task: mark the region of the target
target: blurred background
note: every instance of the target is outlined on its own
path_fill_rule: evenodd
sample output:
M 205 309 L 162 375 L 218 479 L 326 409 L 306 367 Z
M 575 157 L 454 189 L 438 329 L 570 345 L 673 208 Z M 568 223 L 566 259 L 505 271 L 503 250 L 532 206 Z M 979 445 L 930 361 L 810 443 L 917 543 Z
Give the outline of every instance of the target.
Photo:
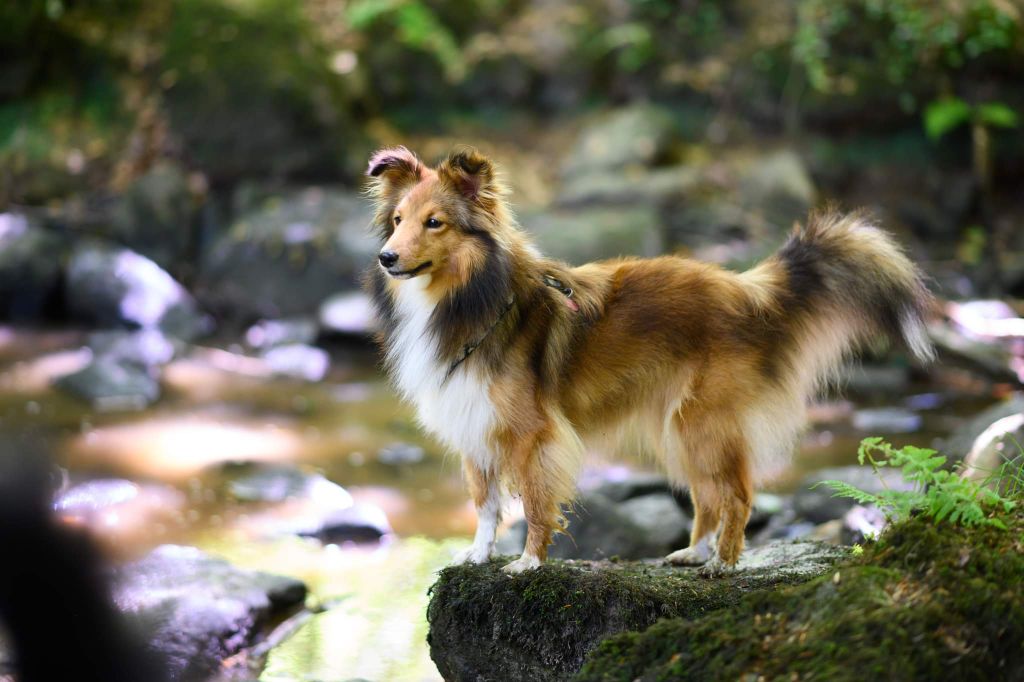
M 868 434 L 941 449 L 959 458 L 994 417 L 1020 410 L 1024 369 L 1024 4 L 1019 0 L 583 0 L 480 0 L 25 0 L 0 6 L 0 436 L 29 436 L 51 455 L 54 518 L 93 537 L 114 569 L 117 605 L 174 641 L 171 670 L 177 679 L 436 680 L 425 642 L 427 587 L 475 527 L 457 461 L 424 436 L 384 381 L 369 336 L 374 322 L 357 283 L 378 248 L 369 235 L 370 206 L 360 193 L 367 156 L 379 146 L 405 144 L 431 163 L 457 144 L 473 144 L 494 158 L 506 175 L 519 219 L 547 253 L 576 263 L 623 254 L 680 253 L 743 269 L 772 251 L 811 207 L 830 201 L 871 210 L 928 273 L 944 307 L 931 332 L 942 353 L 938 365 L 918 368 L 900 350 L 876 353 L 847 375 L 843 391 L 818 402 L 792 469 L 760 495 L 749 541 L 810 535 L 850 543 L 871 523 L 806 488 L 817 477 L 855 476 L 856 445 Z M 560 556 L 653 556 L 684 544 L 690 516 L 641 453 L 593 454 L 583 477 L 584 504 Z M 649 543 L 609 545 L 609 528 L 643 529 Z M 0 653 L 0 678 L 12 670 L 11 656 Z M 519 529 L 513 525 L 502 546 L 512 552 Z

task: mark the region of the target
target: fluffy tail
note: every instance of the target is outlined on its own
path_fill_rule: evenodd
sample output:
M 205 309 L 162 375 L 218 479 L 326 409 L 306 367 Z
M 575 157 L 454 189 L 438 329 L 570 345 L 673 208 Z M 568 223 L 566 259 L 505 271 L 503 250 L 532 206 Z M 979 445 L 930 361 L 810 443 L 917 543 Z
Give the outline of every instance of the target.
M 791 341 L 777 352 L 789 354 L 786 360 L 801 385 L 798 390 L 805 394 L 834 375 L 844 357 L 855 348 L 883 338 L 906 346 L 920 361 L 930 361 L 935 354 L 926 332 L 925 321 L 933 301 L 920 272 L 890 235 L 875 227 L 863 213 L 841 214 L 830 210 L 812 214 L 806 227 L 797 228 L 776 254 L 747 274 L 751 282 L 768 289 L 779 319 Z

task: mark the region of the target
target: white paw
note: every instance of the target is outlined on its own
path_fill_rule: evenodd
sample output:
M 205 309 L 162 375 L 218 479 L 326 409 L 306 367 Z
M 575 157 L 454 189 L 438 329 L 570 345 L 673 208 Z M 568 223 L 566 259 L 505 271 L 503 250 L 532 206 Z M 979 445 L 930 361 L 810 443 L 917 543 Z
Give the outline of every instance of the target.
M 488 545 L 479 546 L 475 544 L 467 548 L 456 553 L 454 557 L 454 564 L 480 564 L 485 563 L 491 558 L 492 547 Z
M 665 561 L 673 565 L 688 566 L 699 566 L 705 564 L 709 558 L 709 552 L 701 551 L 697 548 L 693 547 L 688 547 L 683 549 L 675 551 L 665 557 Z
M 718 557 L 714 556 L 700 568 L 699 573 L 702 577 L 709 578 L 723 577 L 735 573 L 737 569 L 735 564 L 729 564 Z
M 518 559 L 508 564 L 502 568 L 502 571 L 511 575 L 519 574 L 525 571 L 535 569 L 541 566 L 541 560 L 534 556 L 525 554 Z

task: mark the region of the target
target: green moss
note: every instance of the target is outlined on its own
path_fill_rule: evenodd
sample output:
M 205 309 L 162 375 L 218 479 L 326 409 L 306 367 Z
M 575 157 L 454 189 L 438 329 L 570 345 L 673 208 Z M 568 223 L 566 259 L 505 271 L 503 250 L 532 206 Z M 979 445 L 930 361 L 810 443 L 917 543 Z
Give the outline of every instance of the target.
M 988 527 L 967 530 L 917 517 L 897 526 L 858 559 L 809 583 L 775 592 L 747 595 L 734 606 L 698 620 L 674 619 L 661 621 L 647 630 L 610 637 L 596 649 L 576 678 L 580 681 L 699 679 L 739 679 L 746 675 L 806 679 L 1019 679 L 1024 671 L 1024 543 L 1024 514 L 1017 513 L 1008 532 Z
M 805 581 L 812 576 L 766 570 L 751 571 L 716 579 L 701 579 L 695 571 L 639 562 L 550 562 L 538 570 L 511 577 L 499 571 L 507 559 L 480 566 L 457 566 L 444 569 L 432 589 L 429 611 L 431 654 L 445 679 L 565 679 L 579 668 L 586 656 L 600 640 L 614 633 L 647 628 L 660 618 L 697 619 L 715 610 L 737 605 L 744 595 Z

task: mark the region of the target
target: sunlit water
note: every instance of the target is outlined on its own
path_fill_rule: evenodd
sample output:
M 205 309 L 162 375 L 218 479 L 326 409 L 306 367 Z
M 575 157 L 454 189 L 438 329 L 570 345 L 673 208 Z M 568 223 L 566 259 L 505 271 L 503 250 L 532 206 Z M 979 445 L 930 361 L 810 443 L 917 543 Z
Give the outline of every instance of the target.
M 246 567 L 299 577 L 311 587 L 310 605 L 324 610 L 308 619 L 269 656 L 262 680 L 430 680 L 439 678 L 426 650 L 426 593 L 436 574 L 467 541 L 475 522 L 465 495 L 458 463 L 417 431 L 409 409 L 399 403 L 378 372 L 374 351 L 358 343 L 332 348 L 332 370 L 325 381 L 312 384 L 268 376 L 259 363 L 225 350 L 199 348 L 166 367 L 163 398 L 153 407 L 141 412 L 97 413 L 75 399 L 49 388 L 54 378 L 83 366 L 90 356 L 80 348 L 85 334 L 69 331 L 24 331 L 0 327 L 0 431 L 30 431 L 44 440 L 74 480 L 111 476 L 170 485 L 129 518 L 101 518 L 97 533 L 114 558 L 131 558 L 165 542 L 192 544 Z M 396 535 L 378 547 L 325 545 L 316 540 L 260 533 L 268 509 L 231 502 L 218 492 L 216 470 L 227 461 L 285 462 L 312 465 L 351 492 L 356 501 L 371 502 L 386 511 Z M 855 462 L 856 443 L 869 433 L 854 428 L 853 410 L 866 404 L 889 406 L 913 405 L 923 422 L 913 435 L 892 436 L 893 442 L 929 445 L 990 400 L 991 386 L 952 370 L 922 383 L 860 396 L 857 403 L 833 400 L 813 409 L 815 425 L 804 439 L 790 471 L 772 486 L 775 490 L 790 491 L 809 470 Z M 393 466 L 377 461 L 378 450 L 396 441 L 420 445 L 427 453 L 420 463 Z M 593 480 L 604 472 L 650 467 L 635 456 L 614 461 L 594 454 L 587 473 Z

